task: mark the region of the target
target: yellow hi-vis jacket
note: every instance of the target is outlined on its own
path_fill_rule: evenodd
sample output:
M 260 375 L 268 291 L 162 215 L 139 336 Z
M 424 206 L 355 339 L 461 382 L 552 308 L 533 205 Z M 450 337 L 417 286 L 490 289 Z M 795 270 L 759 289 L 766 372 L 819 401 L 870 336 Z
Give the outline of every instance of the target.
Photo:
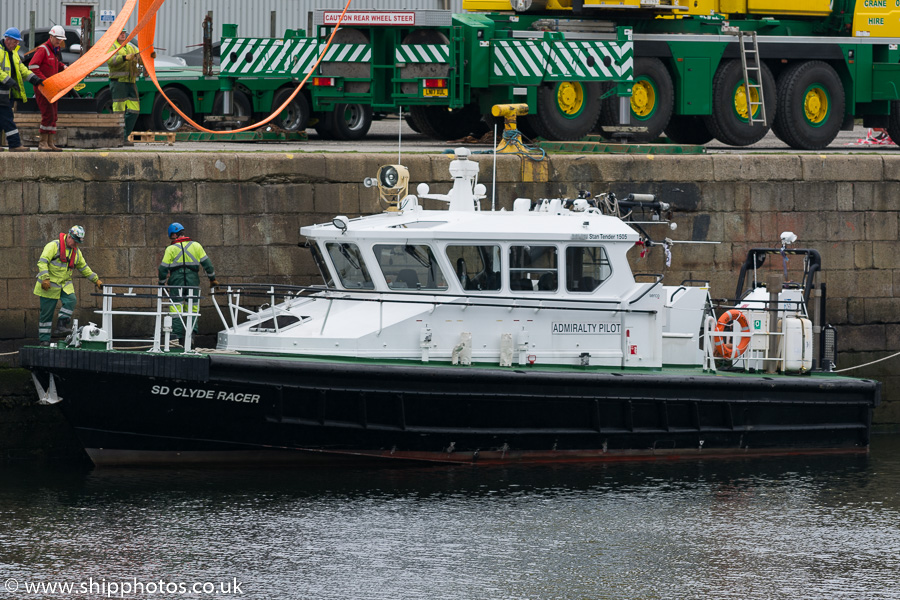
M 60 239 L 65 243 L 65 234 L 61 234 L 61 238 L 53 241 L 46 245 L 37 263 L 38 269 L 37 281 L 34 290 L 35 295 L 47 298 L 58 299 L 63 291 L 67 294 L 74 294 L 74 288 L 72 281 L 73 272 L 77 269 L 81 274 L 92 282 L 96 282 L 100 277 L 90 269 L 85 260 L 81 251 L 77 246 L 73 249 L 65 248 L 66 263 L 62 262 L 60 254 Z M 45 279 L 49 279 L 51 286 L 48 290 L 42 289 L 41 281 Z M 74 251 L 76 255 L 73 269 L 68 269 L 68 263 Z
M 138 49 L 130 43 L 122 46 L 117 40 L 113 45 L 114 52 L 111 57 L 107 62 L 109 70 L 108 77 L 113 80 L 129 83 L 135 83 L 138 73 L 138 61 L 126 61 L 126 56 L 139 53 Z
M 18 53 L 18 46 L 12 52 L 8 52 L 5 46 L 0 45 L 0 82 L 12 89 L 0 89 L 0 95 L 10 94 L 12 100 L 17 100 L 26 101 L 27 97 L 24 93 L 23 81 L 31 81 L 34 76 L 32 72 L 22 63 Z M 12 85 L 14 80 L 19 86 L 17 87 Z M 10 65 L 10 57 L 13 61 Z M 32 81 L 36 83 L 36 78 Z M 18 92 L 22 89 L 22 93 Z

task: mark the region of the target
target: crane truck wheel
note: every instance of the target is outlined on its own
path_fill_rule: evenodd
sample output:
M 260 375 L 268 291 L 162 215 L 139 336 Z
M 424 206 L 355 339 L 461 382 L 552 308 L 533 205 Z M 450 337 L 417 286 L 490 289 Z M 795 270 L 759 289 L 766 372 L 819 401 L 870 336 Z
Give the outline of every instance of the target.
M 707 128 L 702 116 L 696 115 L 673 115 L 665 129 L 666 136 L 675 143 L 682 144 L 703 145 L 714 139 L 713 135 Z
M 173 110 L 162 94 L 158 94 L 154 100 L 150 118 L 153 130 L 158 131 L 175 132 L 187 123 L 185 119 Z M 175 106 L 189 117 L 193 118 L 193 113 L 191 100 L 184 92 L 177 88 L 172 87 L 164 89 L 164 92 L 175 105 Z
M 674 87 L 671 76 L 662 61 L 656 58 L 636 58 L 634 64 L 634 80 L 630 102 L 631 118 L 631 126 L 647 127 L 647 132 L 639 132 L 633 135 L 633 140 L 638 143 L 650 143 L 656 141 L 666 128 L 673 114 L 674 102 Z M 619 124 L 619 100 L 617 96 L 611 95 L 603 101 L 600 124 L 604 126 L 615 126 Z
M 322 139 L 332 139 L 350 141 L 360 140 L 367 134 L 372 122 L 373 114 L 371 106 L 359 104 L 337 104 L 331 112 L 325 113 L 315 128 Z
M 233 92 L 233 116 L 240 117 L 252 117 L 252 105 L 250 100 L 243 91 L 236 89 Z M 218 92 L 214 98 L 213 107 L 213 114 L 220 116 L 224 115 L 224 92 Z M 232 124 L 218 124 L 215 128 L 228 130 L 232 128 Z M 248 119 L 244 125 L 252 123 Z
M 310 117 L 310 109 L 309 104 L 303 92 L 299 92 L 294 98 L 288 106 L 273 120 L 274 124 L 287 131 L 296 132 L 301 132 L 306 130 Z M 283 104 L 293 92 L 294 88 L 283 88 L 275 93 L 273 101 L 272 110 L 273 111 Z
M 890 104 L 890 113 L 888 125 L 886 129 L 888 134 L 895 145 L 900 145 L 900 101 L 892 101 Z
M 460 109 L 452 111 L 442 106 L 410 106 L 410 119 L 415 123 L 417 131 L 431 138 L 438 140 L 447 140 L 458 139 L 471 134 L 483 135 L 486 128 L 484 124 L 477 104 L 470 104 Z
M 112 113 L 112 98 L 110 88 L 107 87 L 99 91 L 95 97 L 96 109 L 97 113 L 102 114 L 107 114 Z
M 845 107 L 845 95 L 839 76 L 831 66 L 821 61 L 808 61 L 793 65 L 784 71 L 777 80 L 777 99 L 776 116 L 772 128 L 776 136 L 794 149 L 813 150 L 827 147 L 836 137 L 843 123 Z
M 540 86 L 537 91 L 537 114 L 529 116 L 529 123 L 533 126 L 536 133 L 548 140 L 577 140 L 587 136 L 598 121 L 601 107 L 601 84 L 594 82 L 561 81 L 554 84 Z
M 769 130 L 769 126 L 761 123 L 750 124 L 749 119 L 752 102 L 758 101 L 759 95 L 756 89 L 751 88 L 751 97 L 748 101 L 744 84 L 743 70 L 741 60 L 733 59 L 722 62 L 717 70 L 713 80 L 712 114 L 704 117 L 704 122 L 711 133 L 722 143 L 734 146 L 746 146 L 760 141 Z M 763 62 L 761 69 L 765 112 L 769 124 L 775 120 L 776 106 L 776 88 L 774 79 L 768 67 Z M 761 106 L 752 106 L 754 118 L 760 118 Z M 751 79 L 751 83 L 758 83 Z

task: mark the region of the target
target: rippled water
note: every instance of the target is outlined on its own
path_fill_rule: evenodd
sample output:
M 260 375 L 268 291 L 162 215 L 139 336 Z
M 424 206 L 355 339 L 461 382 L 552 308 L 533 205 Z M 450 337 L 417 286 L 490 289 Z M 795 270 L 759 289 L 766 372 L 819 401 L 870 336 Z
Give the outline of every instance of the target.
M 70 471 L 0 468 L 0 598 L 248 598 L 264 600 L 313 599 L 652 599 L 656 598 L 789 599 L 879 599 L 900 597 L 900 438 L 876 436 L 869 456 L 792 458 L 554 467 L 500 468 L 438 467 L 429 469 L 198 471 L 120 470 Z M 235 584 L 241 593 L 122 593 L 124 584 Z M 98 584 L 95 594 L 25 591 L 26 585 Z M 99 583 L 120 585 L 114 594 Z

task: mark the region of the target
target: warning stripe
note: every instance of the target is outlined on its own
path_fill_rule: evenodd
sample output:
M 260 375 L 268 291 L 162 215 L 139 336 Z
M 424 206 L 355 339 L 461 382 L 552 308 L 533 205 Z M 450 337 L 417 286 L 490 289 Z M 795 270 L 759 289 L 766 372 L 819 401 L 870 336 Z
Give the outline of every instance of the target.
M 223 40 L 221 55 L 221 73 L 227 75 L 292 75 L 308 72 L 324 45 L 316 40 L 306 38 L 281 40 L 268 38 L 230 38 Z M 332 44 L 324 60 L 332 62 L 370 62 L 372 54 L 371 46 L 363 44 Z
M 493 75 L 500 78 L 549 79 L 572 78 L 597 80 L 619 78 L 631 78 L 633 70 L 633 44 L 628 42 L 507 40 L 492 42 Z M 604 62 L 604 57 L 609 61 L 608 67 Z
M 448 45 L 435 45 L 415 44 L 413 45 L 402 45 L 395 49 L 395 62 L 410 63 L 448 63 L 450 51 Z

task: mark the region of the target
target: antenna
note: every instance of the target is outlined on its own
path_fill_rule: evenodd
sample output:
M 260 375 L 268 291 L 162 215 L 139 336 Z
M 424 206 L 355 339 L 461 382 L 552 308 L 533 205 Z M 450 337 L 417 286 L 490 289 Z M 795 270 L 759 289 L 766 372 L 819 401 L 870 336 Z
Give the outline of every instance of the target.
M 402 139 L 402 130 L 403 118 L 402 105 L 399 108 L 399 114 L 398 137 L 398 164 L 402 164 L 402 145 L 401 147 Z
M 495 119 L 494 126 L 494 138 L 493 161 L 492 188 L 492 196 L 491 203 L 492 211 L 496 210 L 495 204 L 496 202 L 496 172 L 497 150 L 497 123 Z

